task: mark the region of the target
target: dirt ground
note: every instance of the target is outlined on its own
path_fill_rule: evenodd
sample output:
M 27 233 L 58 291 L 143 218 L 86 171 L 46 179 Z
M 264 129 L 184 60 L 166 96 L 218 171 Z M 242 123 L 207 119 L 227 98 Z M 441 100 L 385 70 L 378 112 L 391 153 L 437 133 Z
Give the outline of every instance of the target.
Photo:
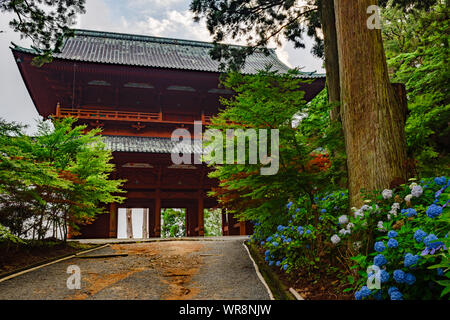
M 239 300 L 252 299 L 259 300 L 269 299 L 268 293 L 258 278 L 241 240 L 227 241 L 179 241 L 124 244 L 112 244 L 111 246 L 88 253 L 91 258 L 75 258 L 57 263 L 0 283 L 0 299 L 38 300 L 45 299 L 88 300 L 95 299 L 106 300 L 155 299 L 160 300 L 211 299 Z M 81 271 L 81 290 L 68 290 L 66 283 L 69 276 L 66 269 L 71 265 L 77 265 Z M 120 256 L 96 258 L 93 255 L 127 254 L 127 256 Z

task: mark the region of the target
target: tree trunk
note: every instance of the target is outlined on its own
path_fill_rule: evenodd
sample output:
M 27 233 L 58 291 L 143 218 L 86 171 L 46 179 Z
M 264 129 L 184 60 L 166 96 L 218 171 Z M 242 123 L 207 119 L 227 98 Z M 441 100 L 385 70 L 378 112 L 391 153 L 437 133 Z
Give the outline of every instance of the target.
M 341 95 L 341 116 L 345 138 L 349 179 L 350 205 L 356 207 L 362 204 L 361 189 L 370 190 L 380 190 L 389 187 L 391 182 L 395 180 L 406 180 L 406 144 L 404 128 L 404 110 L 402 104 L 389 80 L 385 55 L 380 30 L 376 29 L 369 30 L 366 22 L 369 17 L 366 9 L 371 5 L 377 4 L 375 0 L 334 0 L 338 43 Z
M 325 63 L 327 87 L 329 103 L 335 105 L 330 113 L 330 117 L 332 121 L 339 121 L 339 108 L 340 96 L 339 61 L 337 41 L 336 24 L 334 6 L 334 0 L 322 0 L 321 7 L 321 20 L 322 30 L 324 37 L 324 47 Z

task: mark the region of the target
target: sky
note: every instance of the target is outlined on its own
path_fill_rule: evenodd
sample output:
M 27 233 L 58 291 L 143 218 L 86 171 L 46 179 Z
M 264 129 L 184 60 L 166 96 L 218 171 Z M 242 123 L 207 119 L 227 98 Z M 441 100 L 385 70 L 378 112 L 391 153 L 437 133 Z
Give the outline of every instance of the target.
M 211 37 L 206 28 L 204 20 L 197 23 L 193 21 L 192 14 L 189 10 L 190 0 L 86 0 L 86 14 L 79 16 L 74 28 L 146 35 L 204 41 L 211 41 Z M 36 123 L 39 116 L 25 87 L 9 47 L 11 42 L 28 48 L 31 43 L 25 39 L 21 39 L 19 34 L 10 29 L 8 25 L 13 16 L 9 14 L 0 12 L 0 41 L 0 117 L 8 121 L 17 121 L 29 126 L 27 131 L 31 134 L 35 131 Z M 311 71 L 324 72 L 322 60 L 315 57 L 310 53 L 313 41 L 305 35 L 306 49 L 295 49 L 291 43 L 284 42 L 280 48 L 271 43 L 270 47 L 275 47 L 279 59 L 291 67 L 298 67 L 305 71 Z M 227 43 L 239 43 L 230 41 Z

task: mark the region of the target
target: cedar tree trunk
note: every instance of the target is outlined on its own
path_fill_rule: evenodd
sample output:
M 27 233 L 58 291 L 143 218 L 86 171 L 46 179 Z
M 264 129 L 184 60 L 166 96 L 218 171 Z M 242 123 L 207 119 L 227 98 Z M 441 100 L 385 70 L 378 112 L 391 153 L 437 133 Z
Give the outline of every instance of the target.
M 339 63 L 337 41 L 336 24 L 334 6 L 334 0 L 322 0 L 321 5 L 321 22 L 324 39 L 324 47 L 325 63 L 327 87 L 329 102 L 335 106 L 330 113 L 330 117 L 332 121 L 338 121 L 339 119 L 340 86 L 339 81 Z
M 334 0 L 338 43 L 341 95 L 341 106 L 340 110 L 345 139 L 349 180 L 349 189 L 350 205 L 356 207 L 362 205 L 361 189 L 370 190 L 381 190 L 390 186 L 391 182 L 406 179 L 406 145 L 404 127 L 404 111 L 401 99 L 397 97 L 396 93 L 389 80 L 381 33 L 378 29 L 368 29 L 366 21 L 369 17 L 366 9 L 371 5 L 377 4 L 375 0 Z

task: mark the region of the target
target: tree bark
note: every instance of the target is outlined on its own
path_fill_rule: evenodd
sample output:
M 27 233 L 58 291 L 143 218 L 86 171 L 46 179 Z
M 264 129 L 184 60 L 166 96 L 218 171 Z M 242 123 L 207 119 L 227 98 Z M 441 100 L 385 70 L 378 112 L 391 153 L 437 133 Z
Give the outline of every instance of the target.
M 404 112 L 402 104 L 389 80 L 388 72 L 380 29 L 368 29 L 367 24 L 367 7 L 377 4 L 375 0 L 334 0 L 338 44 L 341 95 L 341 116 L 345 138 L 349 179 L 349 194 L 351 206 L 359 207 L 362 203 L 361 189 L 370 190 L 380 190 L 389 187 L 392 181 L 406 180 L 406 144 L 404 128 Z
M 339 104 L 340 98 L 339 59 L 337 42 L 336 23 L 334 7 L 334 0 L 322 0 L 321 5 L 321 20 L 322 30 L 324 37 L 324 50 L 325 60 L 326 78 L 329 103 L 334 105 L 334 106 L 330 113 L 330 117 L 332 121 L 339 121 L 340 117 L 339 112 L 340 108 Z

